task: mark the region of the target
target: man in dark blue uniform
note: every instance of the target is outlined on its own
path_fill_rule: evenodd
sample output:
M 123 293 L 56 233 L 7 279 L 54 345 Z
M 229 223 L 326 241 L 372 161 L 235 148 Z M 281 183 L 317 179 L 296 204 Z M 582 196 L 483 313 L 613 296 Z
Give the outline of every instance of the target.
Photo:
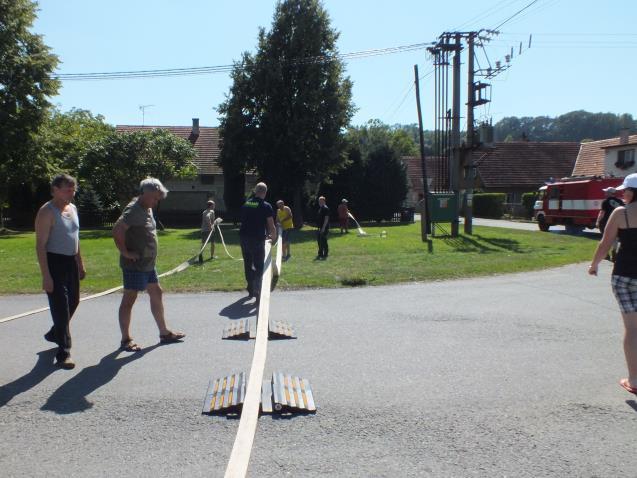
M 268 189 L 265 183 L 261 182 L 255 186 L 254 193 L 244 204 L 241 209 L 241 226 L 239 231 L 242 254 L 244 262 L 244 270 L 248 293 L 250 297 L 259 297 L 264 266 L 265 250 L 265 240 L 270 238 L 273 244 L 277 239 L 277 233 L 274 220 L 275 213 L 271 205 L 264 200 Z

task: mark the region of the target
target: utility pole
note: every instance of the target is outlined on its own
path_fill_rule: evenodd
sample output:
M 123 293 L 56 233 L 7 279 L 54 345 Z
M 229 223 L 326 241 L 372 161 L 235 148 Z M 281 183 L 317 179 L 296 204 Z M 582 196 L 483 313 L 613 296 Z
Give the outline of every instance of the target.
M 421 159 L 421 163 L 423 183 L 424 206 L 421 210 L 421 234 L 423 243 L 428 241 L 427 233 L 428 235 L 431 231 L 431 220 L 429 212 L 428 201 L 429 196 L 428 179 L 425 154 L 422 118 L 420 98 L 419 81 L 418 64 L 414 65 L 415 83 L 416 98 L 419 130 L 419 138 Z
M 467 130 L 464 166 L 465 193 L 464 202 L 464 210 L 465 214 L 464 229 L 465 234 L 472 234 L 472 225 L 473 213 L 472 209 L 473 191 L 475 176 L 475 169 L 473 164 L 474 130 L 474 109 L 475 105 L 474 68 L 475 59 L 474 44 L 476 33 L 472 32 L 468 35 L 468 63 L 467 68 L 468 72 L 467 93 Z
M 458 208 L 460 204 L 459 197 L 461 155 L 460 132 L 460 71 L 461 65 L 460 61 L 461 51 L 461 34 L 455 33 L 455 41 L 452 71 L 453 84 L 452 99 L 452 109 L 451 142 L 452 153 L 451 170 L 451 187 L 456 195 L 456 204 Z M 451 224 L 451 233 L 452 237 L 457 237 L 459 226 L 458 213 L 456 213 L 454 221 Z

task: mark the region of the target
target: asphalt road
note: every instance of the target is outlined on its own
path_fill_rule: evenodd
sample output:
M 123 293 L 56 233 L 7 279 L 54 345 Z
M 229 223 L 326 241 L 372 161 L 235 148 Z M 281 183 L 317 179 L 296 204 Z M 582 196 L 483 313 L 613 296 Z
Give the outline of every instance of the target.
M 266 372 L 280 370 L 309 378 L 319 407 L 316 415 L 287 418 L 260 417 L 249 472 L 252 477 L 308 476 L 379 477 L 414 476 L 584 476 L 597 477 L 636 476 L 635 430 L 637 426 L 637 402 L 616 383 L 625 374 L 619 313 L 609 287 L 610 267 L 604 263 L 598 278 L 587 277 L 584 263 L 548 271 L 466 280 L 351 289 L 273 292 L 270 317 L 294 324 L 299 340 L 269 342 Z M 134 308 L 133 336 L 148 348 L 139 354 L 118 353 L 117 294 L 82 303 L 73 322 L 74 357 L 78 365 L 73 372 L 52 367 L 54 350 L 41 338 L 51 319 L 44 313 L 0 325 L 0 476 L 111 476 L 223 476 L 239 420 L 200 415 L 209 379 L 244 370 L 250 366 L 253 342 L 221 341 L 222 330 L 229 320 L 247 315 L 251 308 L 235 293 L 166 295 L 166 311 L 172 326 L 189 334 L 183 344 L 157 346 L 157 334 L 144 296 Z M 1 316 L 37 307 L 45 302 L 42 296 L 0 297 Z

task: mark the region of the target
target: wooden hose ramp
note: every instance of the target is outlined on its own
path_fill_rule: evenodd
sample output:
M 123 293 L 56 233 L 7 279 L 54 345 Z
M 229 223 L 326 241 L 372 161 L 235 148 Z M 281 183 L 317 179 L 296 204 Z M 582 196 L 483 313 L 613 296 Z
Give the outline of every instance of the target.
M 262 384 L 267 350 L 270 296 L 270 291 L 273 268 L 271 252 L 271 241 L 265 241 L 265 255 L 264 268 L 260 293 L 260 300 L 257 318 L 257 330 L 255 342 L 254 353 L 247 384 L 245 398 L 242 408 L 239 426 L 225 474 L 225 478 L 242 478 L 246 476 L 259 414 Z

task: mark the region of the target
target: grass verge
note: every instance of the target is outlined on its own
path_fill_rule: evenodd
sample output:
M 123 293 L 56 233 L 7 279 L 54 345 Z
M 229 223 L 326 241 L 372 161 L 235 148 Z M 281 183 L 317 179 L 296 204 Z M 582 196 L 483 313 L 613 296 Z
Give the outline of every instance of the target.
M 429 281 L 535 270 L 589 260 L 597 243 L 589 238 L 557 234 L 486 227 L 475 227 L 473 236 L 461 235 L 457 238 L 437 237 L 433 238 L 433 253 L 428 253 L 426 245 L 420 240 L 420 224 L 364 226 L 370 237 L 358 237 L 355 230 L 344 236 L 333 230 L 329 240 L 330 253 L 327 261 L 314 260 L 316 253 L 315 229 L 307 228 L 295 232 L 292 238 L 291 259 L 283 264 L 283 271 L 277 287 L 281 289 L 297 288 L 375 285 L 417 281 Z M 41 280 L 35 252 L 35 237 L 33 233 L 14 233 L 0 236 L 0 294 L 41 293 Z M 243 290 L 243 263 L 229 259 L 220 243 L 216 244 L 217 259 L 205 261 L 203 265 L 195 264 L 183 272 L 162 279 L 162 287 L 168 292 L 200 292 L 214 290 Z M 81 285 L 82 293 L 98 292 L 121 284 L 121 272 L 118 265 L 118 254 L 109 231 L 87 230 L 81 232 L 81 248 L 87 270 L 87 276 Z M 200 235 L 198 230 L 172 229 L 160 232 L 157 268 L 160 273 L 169 270 L 198 252 Z M 225 225 L 222 229 L 231 255 L 241 258 L 237 229 Z M 387 231 L 387 237 L 380 238 L 381 229 Z M 209 249 L 204 256 L 209 258 Z

